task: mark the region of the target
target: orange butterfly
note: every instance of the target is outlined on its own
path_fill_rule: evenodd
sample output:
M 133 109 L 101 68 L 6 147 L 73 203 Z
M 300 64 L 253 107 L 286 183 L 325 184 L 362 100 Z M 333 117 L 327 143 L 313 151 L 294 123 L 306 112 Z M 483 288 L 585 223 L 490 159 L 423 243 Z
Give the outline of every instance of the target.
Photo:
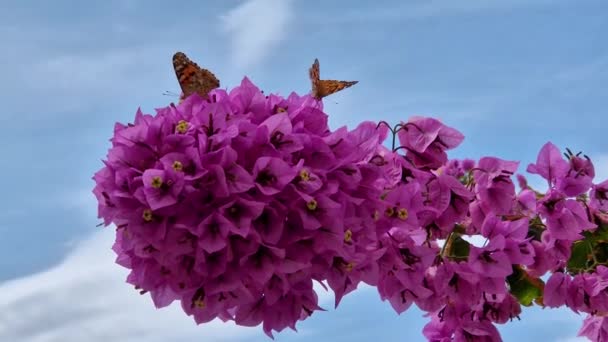
M 358 83 L 358 81 L 349 81 L 327 80 L 320 80 L 320 71 L 319 62 L 316 58 L 312 66 L 309 70 L 309 74 L 312 84 L 312 95 L 317 99 L 322 99 L 322 98 L 349 87 L 350 87 Z
M 176 52 L 173 57 L 173 64 L 176 75 L 183 93 L 180 100 L 182 100 L 195 93 L 206 99 L 208 93 L 213 89 L 220 87 L 220 82 L 213 73 L 206 69 L 201 68 L 187 57 L 183 52 Z

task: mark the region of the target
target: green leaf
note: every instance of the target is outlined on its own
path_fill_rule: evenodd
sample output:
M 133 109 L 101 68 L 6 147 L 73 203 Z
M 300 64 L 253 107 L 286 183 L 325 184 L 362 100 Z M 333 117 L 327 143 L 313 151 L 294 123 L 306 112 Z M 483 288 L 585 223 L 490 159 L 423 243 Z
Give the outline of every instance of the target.
M 595 261 L 600 264 L 607 264 L 608 262 L 608 241 L 606 242 L 600 242 L 596 243 L 594 247 L 594 251 Z
M 567 266 L 569 273 L 578 273 L 585 270 L 589 267 L 589 262 L 590 256 L 592 251 L 590 243 L 584 240 L 580 240 L 573 243 L 571 255 L 568 261 Z
M 541 241 L 541 236 L 543 232 L 545 229 L 545 227 L 540 218 L 540 217 L 537 216 L 531 220 L 530 221 L 527 237 L 532 237 L 533 239 L 534 240 Z
M 596 240 L 602 242 L 608 242 L 608 224 L 601 224 L 594 233 Z
M 446 248 L 445 255 L 449 258 L 456 261 L 461 260 L 467 260 L 469 255 L 470 249 L 470 244 L 465 240 L 458 234 L 453 233 L 446 242 Z
M 507 282 L 509 286 L 510 292 L 519 302 L 522 306 L 531 306 L 533 302 L 542 303 L 542 297 L 545 283 L 539 278 L 533 278 L 523 269 L 519 266 L 513 266 L 513 273 L 507 277 Z

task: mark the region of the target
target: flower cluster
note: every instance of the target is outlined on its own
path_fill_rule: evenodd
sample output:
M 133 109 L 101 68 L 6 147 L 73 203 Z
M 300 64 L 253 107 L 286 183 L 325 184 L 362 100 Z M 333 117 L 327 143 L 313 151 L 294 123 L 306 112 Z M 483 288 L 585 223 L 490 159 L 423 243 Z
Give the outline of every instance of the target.
M 606 182 L 593 185 L 594 169 L 590 160 L 568 152 L 565 160 L 553 144 L 547 143 L 540 152 L 537 162 L 528 166 L 528 172 L 538 174 L 547 180 L 550 189 L 544 195 L 529 187 L 525 178 L 518 174 L 521 191 L 517 192 L 512 179 L 519 162 L 502 160 L 494 157 L 484 157 L 476 162 L 469 160 L 448 160 L 445 151 L 459 144 L 463 138 L 458 132 L 431 118 L 414 118 L 395 127 L 393 131 L 401 144 L 390 158 L 400 160 L 389 164 L 395 169 L 388 173 L 401 174 L 400 180 L 385 190 L 385 217 L 377 222 L 383 255 L 379 260 L 380 267 L 378 289 L 381 298 L 388 301 L 399 314 L 414 304 L 431 314 L 431 321 L 424 329 L 425 336 L 431 341 L 501 341 L 500 336 L 494 324 L 502 324 L 520 315 L 522 305 L 529 306 L 535 303 L 552 307 L 566 305 L 576 312 L 582 311 L 601 318 L 589 318 L 581 333 L 597 341 L 607 323 L 601 320 L 608 312 L 608 267 L 608 226 L 597 229 L 606 214 Z M 548 272 L 552 273 L 546 288 L 541 277 Z M 467 241 L 467 236 L 473 236 L 484 242 L 476 244 Z M 407 151 L 404 155 L 395 156 L 400 149 Z
M 114 249 L 118 256 L 117 262 L 132 270 L 127 280 L 143 292 L 149 292 L 156 306 L 160 308 L 178 300 L 187 314 L 200 324 L 218 318 L 246 326 L 262 325 L 267 334 L 289 327 L 320 309 L 312 281 L 327 282 L 339 297 L 355 289 L 360 280 L 373 284 L 375 280 L 376 239 L 373 215 L 379 205 L 381 168 L 369 161 L 379 146 L 380 136 L 375 123 L 366 122 L 349 132 L 345 127 L 331 133 L 321 103 L 309 96 L 265 96 L 247 78 L 229 93 L 217 89 L 211 92 L 208 101 L 193 94 L 180 105 L 159 109 L 155 116 L 137 113 L 134 124 L 116 126 L 105 166 L 94 177 L 96 184 L 94 191 L 99 203 L 99 213 L 106 225 L 112 223 L 118 228 Z
M 351 132 L 344 127 L 331 132 L 321 102 L 309 96 L 266 96 L 246 78 L 233 91 L 213 90 L 205 100 L 193 94 L 180 105 L 159 109 L 155 116 L 137 113 L 134 124 L 117 124 L 105 166 L 94 176 L 100 217 L 117 227 L 115 249 L 118 263 L 132 270 L 127 281 L 150 295 L 158 308 L 179 300 L 185 312 L 199 324 L 218 318 L 246 326 L 262 325 L 269 337 L 320 310 L 313 281 L 328 285 L 334 292 L 336 305 L 361 282 L 376 286 L 380 296 L 400 314 L 415 304 L 431 317 L 423 332 L 429 341 L 502 341 L 496 326 L 518 317 L 524 306 L 566 307 L 589 314 L 579 334 L 598 342 L 608 339 L 608 181 L 597 183 L 590 158 L 569 152 L 563 158 L 556 146 L 548 142 L 526 171 L 546 179 L 549 188 L 544 194 L 530 187 L 524 176 L 516 174 L 519 163 L 494 157 L 458 160 L 448 158 L 447 152 L 465 139 L 461 133 L 433 118 L 414 117 L 391 128 L 385 123 L 363 122 Z M 393 141 L 391 149 L 382 144 L 389 136 Z
M 493 323 L 503 323 L 521 311 L 518 301 L 509 291 L 506 278 L 513 273 L 513 264 L 529 265 L 533 262 L 534 251 L 527 237 L 528 224 L 525 217 L 504 221 L 499 218 L 515 210 L 515 188 L 510 179 L 518 163 L 487 157 L 475 162 L 471 160 L 448 160 L 446 151 L 459 145 L 463 139 L 462 134 L 434 119 L 414 117 L 392 129 L 400 144 L 388 158 L 398 160 L 387 164 L 393 169 L 386 174 L 400 174 L 399 181 L 384 189 L 383 203 L 385 207 L 382 218 L 377 221 L 377 230 L 383 255 L 379 260 L 378 292 L 383 300 L 387 300 L 399 314 L 414 304 L 434 315 L 424 332 L 428 339 L 434 341 L 486 336 L 496 339 L 499 335 Z M 479 235 L 487 239 L 487 243 L 479 248 L 462 239 L 464 235 Z M 403 155 L 396 153 L 402 149 L 406 151 Z M 440 248 L 440 240 L 445 241 Z

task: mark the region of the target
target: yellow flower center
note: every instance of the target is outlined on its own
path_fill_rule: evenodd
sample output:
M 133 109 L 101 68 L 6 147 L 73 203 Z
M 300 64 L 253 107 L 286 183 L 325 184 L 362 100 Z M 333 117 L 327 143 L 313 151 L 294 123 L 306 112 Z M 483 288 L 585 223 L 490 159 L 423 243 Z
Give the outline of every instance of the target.
M 355 263 L 354 262 L 350 262 L 344 265 L 344 270 L 347 272 L 351 272 L 354 268 L 355 267 Z
M 282 107 L 277 107 L 277 113 L 281 113 L 286 112 L 286 109 Z
M 155 188 L 160 188 L 162 186 L 163 182 L 162 178 L 159 176 L 154 176 L 152 179 L 151 186 Z
M 152 214 L 152 210 L 148 209 L 145 209 L 142 214 L 142 216 L 143 220 L 148 222 L 152 220 L 153 216 Z
M 303 181 L 309 181 L 310 179 L 310 174 L 307 169 L 302 169 L 299 174 L 300 179 Z
M 316 200 L 312 199 L 306 203 L 307 207 L 310 211 L 313 211 L 317 209 L 318 204 Z
M 205 307 L 206 305 L 204 300 L 202 299 L 198 299 L 194 301 L 195 308 L 196 307 L 200 309 L 206 308 Z
M 172 166 L 174 170 L 179 172 L 183 170 L 183 165 L 179 160 L 178 162 L 177 160 L 173 162 Z
M 380 214 L 378 210 L 375 210 L 372 216 L 372 217 L 374 220 L 375 221 L 379 220 L 380 216 Z
M 352 240 L 352 231 L 349 229 L 345 231 L 344 236 L 344 241 L 348 243 L 350 243 Z
M 184 120 L 180 120 L 177 125 L 176 127 L 176 131 L 181 134 L 185 134 L 189 127 L 189 123 Z
M 397 213 L 398 218 L 402 220 L 406 220 L 408 217 L 408 213 L 407 209 L 403 208 L 400 208 Z
M 393 207 L 388 207 L 385 211 L 385 215 L 388 217 L 392 217 L 395 213 L 395 211 Z

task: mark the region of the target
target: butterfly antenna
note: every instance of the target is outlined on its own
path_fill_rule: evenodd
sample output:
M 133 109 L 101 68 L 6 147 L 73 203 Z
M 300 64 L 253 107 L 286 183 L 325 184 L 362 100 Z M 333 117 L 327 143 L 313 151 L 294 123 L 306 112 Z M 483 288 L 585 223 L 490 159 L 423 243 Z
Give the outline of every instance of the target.
M 179 97 L 179 95 L 173 92 L 169 91 L 166 91 L 162 94 L 165 96 Z

